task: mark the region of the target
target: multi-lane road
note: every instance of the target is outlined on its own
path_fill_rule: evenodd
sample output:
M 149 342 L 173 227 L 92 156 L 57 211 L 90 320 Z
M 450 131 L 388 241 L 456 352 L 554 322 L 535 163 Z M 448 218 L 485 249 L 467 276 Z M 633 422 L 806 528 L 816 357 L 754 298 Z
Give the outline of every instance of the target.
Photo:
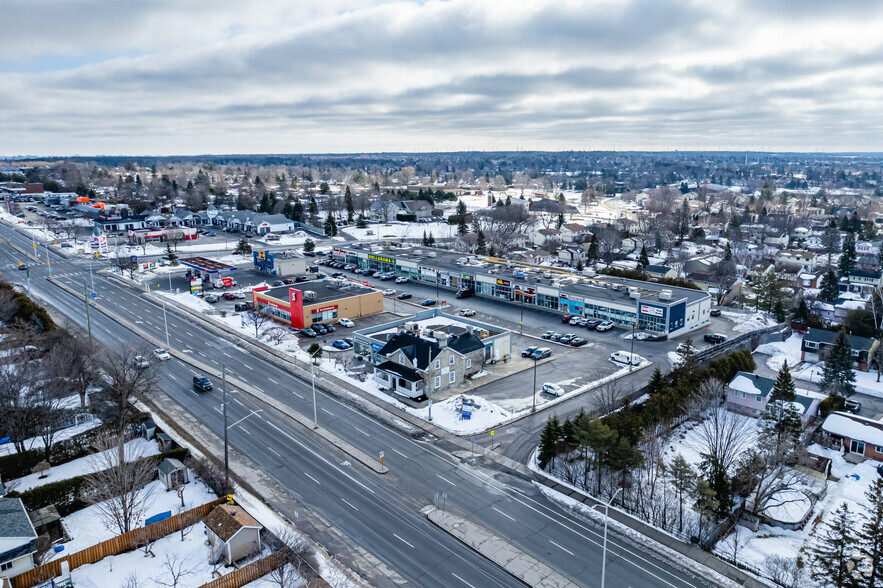
M 575 518 L 544 498 L 531 482 L 485 466 L 460 462 L 445 444 L 429 438 L 415 438 L 386 425 L 350 405 L 320 391 L 318 398 L 319 425 L 372 456 L 384 451 L 389 474 L 377 475 L 300 425 L 249 395 L 237 390 L 229 404 L 229 423 L 249 416 L 230 430 L 231 446 L 299 502 L 335 529 L 312 529 L 314 536 L 375 585 L 462 586 L 520 586 L 520 582 L 430 523 L 418 512 L 439 492 L 447 492 L 447 508 L 504 538 L 580 585 L 597 586 L 601 567 L 601 529 Z M 274 363 L 248 352 L 234 339 L 220 338 L 197 321 L 169 312 L 168 319 L 171 347 L 215 368 L 225 365 L 231 375 L 305 415 L 313 414 L 310 385 Z M 93 337 L 109 346 L 141 341 L 128 326 L 136 326 L 165 340 L 162 308 L 136 288 L 124 286 L 99 274 L 93 276 L 99 297 L 90 315 Z M 706 586 L 686 571 L 614 536 L 608 547 L 607 580 L 608 586 Z M 186 409 L 189 415 L 222 437 L 223 425 L 218 387 L 209 394 L 196 394 L 190 386 L 194 368 L 174 357 L 162 365 L 161 385 L 165 393 Z M 47 280 L 47 267 L 31 263 L 31 288 L 34 296 L 56 307 L 76 324 L 86 327 L 85 303 Z M 7 280 L 24 284 L 24 273 L 14 270 L 22 256 L 9 242 L 30 252 L 31 239 L 4 225 L 0 229 L 0 265 Z M 87 263 L 51 255 L 53 277 L 79 292 L 90 278 Z M 368 566 L 358 552 L 367 552 L 384 566 Z M 122 318 L 120 324 L 102 312 L 103 308 Z

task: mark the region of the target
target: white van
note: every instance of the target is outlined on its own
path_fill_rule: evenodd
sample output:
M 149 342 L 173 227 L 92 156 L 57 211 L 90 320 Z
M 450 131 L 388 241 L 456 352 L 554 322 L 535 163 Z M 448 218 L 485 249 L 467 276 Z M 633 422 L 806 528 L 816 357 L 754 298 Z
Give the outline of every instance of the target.
M 617 363 L 623 363 L 627 365 L 640 365 L 645 360 L 641 356 L 624 351 L 618 351 L 610 354 L 610 360 Z

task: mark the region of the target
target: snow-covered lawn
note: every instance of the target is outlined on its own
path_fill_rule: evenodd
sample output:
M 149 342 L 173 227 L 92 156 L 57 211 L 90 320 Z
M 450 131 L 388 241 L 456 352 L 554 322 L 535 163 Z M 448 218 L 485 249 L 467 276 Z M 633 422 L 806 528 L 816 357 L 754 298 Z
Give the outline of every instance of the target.
M 304 231 L 296 231 L 295 233 L 287 235 L 275 235 L 279 238 L 269 239 L 267 235 L 266 235 L 254 240 L 272 246 L 301 246 L 310 237 L 309 234 Z
M 722 315 L 736 323 L 732 330 L 735 332 L 743 334 L 762 329 L 778 324 L 774 318 L 762 312 L 752 313 L 740 313 L 729 311 L 722 311 Z
M 857 370 L 852 370 L 856 377 L 856 391 L 868 395 L 883 398 L 883 381 L 877 382 L 877 371 L 871 371 L 865 372 Z M 811 365 L 794 374 L 794 378 L 817 383 L 821 381 L 823 376 L 824 363 L 820 362 Z
M 424 231 L 427 235 L 431 235 L 436 239 L 447 238 L 456 236 L 457 226 L 444 223 L 409 223 L 393 221 L 387 224 L 372 224 L 366 228 L 344 227 L 343 231 L 358 240 L 364 240 L 379 239 L 391 237 L 414 238 L 422 238 Z M 369 230 L 373 234 L 368 234 Z
M 755 350 L 755 353 L 764 354 L 769 356 L 766 362 L 767 367 L 775 371 L 779 371 L 786 360 L 792 370 L 797 364 L 801 362 L 801 352 L 802 336 L 797 333 L 793 333 L 787 340 L 780 342 L 769 343 L 761 345 Z
M 118 533 L 107 529 L 100 522 L 99 505 L 93 505 L 68 515 L 61 520 L 72 541 L 63 544 L 65 549 L 54 557 L 61 557 L 79 551 L 116 536 Z M 176 514 L 181 507 L 181 500 L 175 491 L 166 491 L 161 482 L 155 480 L 145 487 L 147 498 L 147 518 L 166 511 Z M 191 482 L 184 486 L 183 496 L 185 505 L 182 510 L 188 510 L 216 499 L 216 495 L 191 473 L 189 475 Z M 197 538 L 200 544 L 205 540 L 204 536 L 200 530 L 197 534 L 190 535 Z M 104 560 L 94 566 L 100 566 L 108 560 Z M 179 538 L 179 533 L 173 536 Z
M 96 418 L 92 419 L 62 430 L 55 434 L 52 442 L 57 442 L 68 439 L 86 431 L 101 425 L 101 421 Z M 40 449 L 44 447 L 43 439 L 39 437 L 35 437 L 30 439 L 25 440 L 24 445 L 26 449 Z M 0 446 L 0 456 L 9 455 L 16 452 L 13 443 L 6 443 Z
M 104 454 L 114 453 L 118 450 L 114 448 L 105 451 L 88 455 L 53 467 L 45 473 L 46 477 L 41 479 L 39 472 L 15 480 L 9 481 L 7 485 L 20 493 L 36 487 L 71 478 L 92 473 L 106 467 L 108 461 Z M 157 443 L 139 437 L 126 443 L 125 452 L 127 462 L 154 455 L 159 453 Z

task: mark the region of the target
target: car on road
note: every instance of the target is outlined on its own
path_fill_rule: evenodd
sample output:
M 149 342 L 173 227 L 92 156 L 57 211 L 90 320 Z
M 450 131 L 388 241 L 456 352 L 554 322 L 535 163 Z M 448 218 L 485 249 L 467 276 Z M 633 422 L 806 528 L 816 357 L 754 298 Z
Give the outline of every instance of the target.
M 208 237 L 212 237 L 216 236 L 216 233 L 212 231 L 204 233 L 206 234 L 204 235 Z
M 28 265 L 24 263 L 20 262 L 19 263 L 18 269 L 21 270 L 26 270 L 28 269 Z
M 624 351 L 618 351 L 611 354 L 609 359 L 615 363 L 623 363 L 627 365 L 638 365 L 645 360 L 641 356 Z
M 399 300 L 404 300 L 412 298 L 412 294 L 404 292 L 394 297 Z
M 170 359 L 171 357 L 167 350 L 160 348 L 158 348 L 153 351 L 154 356 L 160 361 L 164 361 Z
M 437 304 L 437 300 L 435 299 L 424 299 L 420 304 L 420 306 L 433 306 Z
M 212 390 L 212 385 L 210 381 L 207 377 L 203 376 L 193 376 L 193 387 L 197 390 L 206 392 Z
M 611 321 L 604 321 L 597 325 L 595 329 L 600 332 L 605 332 L 610 330 L 614 328 L 615 324 Z
M 226 300 L 235 300 L 237 297 L 234 293 L 230 292 L 226 292 L 221 296 Z
M 532 355 L 531 353 L 530 359 L 536 360 L 540 360 L 551 356 L 551 350 L 548 348 L 538 348 Z
M 712 309 L 710 312 L 710 316 L 715 317 L 721 316 L 721 310 L 719 309 Z
M 213 304 L 218 302 L 219 300 L 218 296 L 217 296 L 213 294 L 208 294 L 204 296 L 205 303 L 206 302 L 211 303 Z
M 712 333 L 704 335 L 704 341 L 714 344 L 720 344 L 726 341 L 728 339 L 725 335 L 717 333 Z
M 282 280 L 276 280 L 271 283 L 272 288 L 273 287 L 280 287 L 286 285 Z
M 342 340 L 335 340 L 332 342 L 332 346 L 337 349 L 342 350 L 348 350 L 352 348 L 349 344 Z
M 544 333 L 540 336 L 542 340 L 543 339 L 547 340 L 551 339 L 554 335 L 558 334 L 557 332 L 550 330 Z
M 150 365 L 150 361 L 145 357 L 140 355 L 136 355 L 133 360 L 133 365 L 138 368 L 146 368 Z
M 574 337 L 574 338 L 570 340 L 569 344 L 574 347 L 578 347 L 584 345 L 588 343 L 588 340 L 580 337 Z
M 332 274 L 332 277 L 336 279 L 345 278 L 345 274 L 344 274 L 341 272 L 336 272 Z
M 351 320 L 347 318 L 340 318 L 338 322 L 339 325 L 349 328 L 353 328 L 355 323 Z
M 461 316 L 468 317 L 474 316 L 476 315 L 476 311 L 466 308 L 464 308 L 459 311 L 459 315 Z
M 553 383 L 544 383 L 541 388 L 541 391 L 556 397 L 561 397 L 564 393 L 563 388 Z
M 299 330 L 299 333 L 304 336 L 309 338 L 313 338 L 317 337 L 317 332 L 310 328 L 304 328 Z
M 315 257 L 316 255 L 317 254 L 313 251 L 307 251 L 305 250 L 301 252 L 304 256 Z
M 399 276 L 401 277 L 397 277 L 395 281 L 397 284 L 401 284 L 410 282 L 410 278 L 405 276 Z
M 396 290 L 391 288 L 390 288 L 383 290 L 382 294 L 384 295 L 382 296 L 392 296 L 396 294 Z
M 596 329 L 598 325 L 602 322 L 601 320 L 592 318 L 593 319 L 587 319 L 586 324 L 584 325 L 587 329 L 591 330 Z
M 321 335 L 327 334 L 327 330 L 324 325 L 320 324 L 313 324 L 311 328 L 318 334 Z
M 521 354 L 522 357 L 528 357 L 532 355 L 538 348 L 539 347 L 534 346 L 533 347 L 529 347 L 524 349 Z
M 843 410 L 850 413 L 857 415 L 861 410 L 862 404 L 856 401 L 850 400 L 846 400 L 844 404 Z
M 561 317 L 562 324 L 563 323 L 569 323 L 571 319 L 575 317 L 575 315 L 571 314 L 566 314 Z

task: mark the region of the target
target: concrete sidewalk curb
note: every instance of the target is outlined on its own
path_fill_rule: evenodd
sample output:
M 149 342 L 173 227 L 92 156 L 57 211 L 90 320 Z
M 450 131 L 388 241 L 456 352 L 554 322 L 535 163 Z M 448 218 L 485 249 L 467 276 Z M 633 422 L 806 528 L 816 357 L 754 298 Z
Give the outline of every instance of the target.
M 384 474 L 388 472 L 389 468 L 333 434 L 322 428 L 313 428 L 313 422 L 302 415 L 261 391 L 234 377 L 228 377 L 227 380 L 230 385 L 242 390 L 288 417 L 294 420 L 304 427 L 309 429 L 342 451 L 379 474 Z M 146 340 L 160 348 L 164 345 L 157 338 L 113 312 L 107 309 L 96 306 L 95 308 L 113 319 L 117 322 L 125 325 Z M 170 354 L 184 362 L 194 367 L 199 371 L 220 378 L 222 375 L 220 371 L 197 360 L 192 355 L 169 349 Z M 82 299 L 82 295 L 71 289 L 54 278 L 50 278 L 49 281 L 65 290 L 72 295 Z
M 576 588 L 580 586 L 509 542 L 494 535 L 482 527 L 450 513 L 444 513 L 433 506 L 425 509 L 428 520 L 476 552 L 499 566 L 521 581 L 530 586 L 554 588 Z
M 610 518 L 632 529 L 656 543 L 666 547 L 739 584 L 751 588 L 766 588 L 767 584 L 757 579 L 738 568 L 722 560 L 694 545 L 686 543 L 639 520 L 613 506 L 609 511 Z M 603 506 L 604 502 L 586 494 L 562 484 L 556 479 L 543 472 L 532 471 L 537 482 L 558 493 L 591 507 L 598 505 Z M 652 544 L 642 544 L 644 548 L 655 552 L 662 557 L 666 556 L 655 549 Z M 619 536 L 624 536 L 614 530 Z

